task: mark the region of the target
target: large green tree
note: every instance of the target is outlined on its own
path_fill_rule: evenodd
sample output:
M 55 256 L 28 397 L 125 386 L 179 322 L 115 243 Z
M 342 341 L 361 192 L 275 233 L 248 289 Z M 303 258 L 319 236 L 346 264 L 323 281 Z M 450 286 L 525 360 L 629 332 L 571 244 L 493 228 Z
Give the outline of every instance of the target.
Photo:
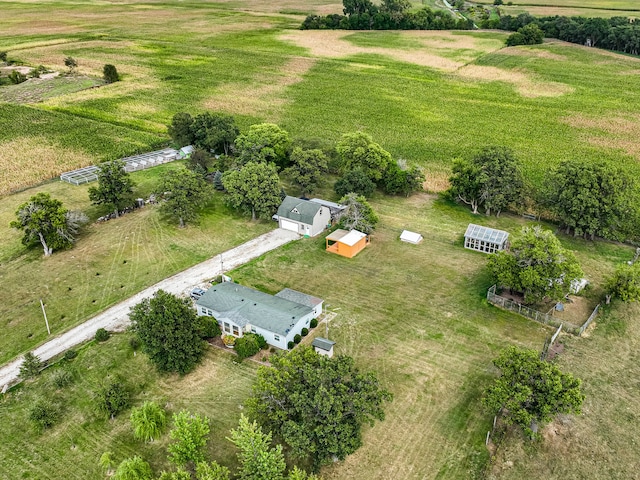
M 451 186 L 449 192 L 452 198 L 464 202 L 472 207 L 473 213 L 477 213 L 480 206 L 484 207 L 486 214 L 491 215 L 492 211 L 497 216 L 510 205 L 519 202 L 522 192 L 523 184 L 518 161 L 510 150 L 505 147 L 491 146 L 483 149 L 470 160 L 456 159 L 453 165 L 453 174 L 450 178 Z
M 222 178 L 223 187 L 226 191 L 225 202 L 233 208 L 237 208 L 247 213 L 251 213 L 253 221 L 257 218 L 269 219 L 276 211 L 281 202 L 281 189 L 278 175 L 274 164 L 249 162 L 238 170 L 233 170 L 225 172 Z
M 173 416 L 174 428 L 168 433 L 173 442 L 167 447 L 170 455 L 169 460 L 173 463 L 179 466 L 192 465 L 205 461 L 205 450 L 210 430 L 209 418 L 183 410 Z
M 250 162 L 261 163 L 259 162 L 274 163 L 280 168 L 284 168 L 288 166 L 290 161 L 289 157 L 291 145 L 291 140 L 289 134 L 277 125 L 269 123 L 251 125 L 247 133 L 239 135 L 236 140 L 236 149 L 239 160 L 243 164 Z
M 209 152 L 214 152 L 220 154 L 229 155 L 239 134 L 239 130 L 233 117 L 229 115 L 220 113 L 203 113 L 195 117 L 191 126 L 191 131 L 194 145 Z
M 547 297 L 553 300 L 560 300 L 569 292 L 571 281 L 581 279 L 583 273 L 577 260 L 572 252 L 564 248 L 556 237 L 551 231 L 536 227 L 524 227 L 511 243 L 510 251 L 500 251 L 492 255 L 489 261 L 489 268 L 497 284 L 504 287 L 523 293 L 525 302 L 531 303 Z
M 385 150 L 378 144 L 373 141 L 370 135 L 363 132 L 345 133 L 335 148 L 340 158 L 340 166 L 343 173 L 359 167 L 372 181 L 377 182 L 381 180 L 386 170 L 392 162 L 391 154 Z
M 550 176 L 547 184 L 546 205 L 556 215 L 567 232 L 572 232 L 576 235 L 592 239 L 597 235 L 605 238 L 622 240 L 638 234 L 638 193 L 635 180 L 629 172 L 622 167 L 605 161 L 594 162 L 581 159 L 563 161 Z
M 40 192 L 18 207 L 16 214 L 17 220 L 11 221 L 10 226 L 23 231 L 24 235 L 22 239 L 23 244 L 29 246 L 39 243 L 43 246 L 44 256 L 50 256 L 54 250 L 66 248 L 72 245 L 81 225 L 87 221 L 87 217 L 80 212 L 71 212 L 64 207 L 61 201 L 51 198 L 49 194 Z
M 363 424 L 385 419 L 383 405 L 392 398 L 391 394 L 380 386 L 379 381 L 373 373 L 362 373 L 355 367 L 353 359 L 346 356 L 329 357 L 317 355 L 309 346 L 300 346 L 288 353 L 271 357 L 272 367 L 260 367 L 251 397 L 247 402 L 248 411 L 267 429 L 271 431 L 287 445 L 294 456 L 312 461 L 315 468 L 331 461 L 334 456 L 341 459 L 354 452 L 362 444 L 361 429 Z
M 201 176 L 185 168 L 179 168 L 181 169 L 168 171 L 162 178 L 156 190 L 158 195 L 162 197 L 163 201 L 160 208 L 162 212 L 171 217 L 178 220 L 180 228 L 183 228 L 187 222 L 193 222 L 197 217 L 198 209 L 202 208 L 210 197 L 212 193 L 210 186 Z
M 367 234 L 373 231 L 379 219 L 365 198 L 354 193 L 350 193 L 340 199 L 340 203 L 346 207 L 341 213 L 340 224 L 342 227 L 350 230 L 355 229 Z
M 104 206 L 114 211 L 115 216 L 117 219 L 120 210 L 133 204 L 133 186 L 135 185 L 128 172 L 124 171 L 125 163 L 123 160 L 115 160 L 107 162 L 100 163 L 98 174 L 98 186 L 90 187 L 88 191 L 90 200 L 95 204 Z
M 501 414 L 507 423 L 519 425 L 528 435 L 533 436 L 541 426 L 558 414 L 580 414 L 584 396 L 581 389 L 581 381 L 570 374 L 563 373 L 555 364 L 542 360 L 538 351 L 511 346 L 501 353 L 493 362 L 500 371 L 500 376 L 486 389 L 482 402 L 492 413 Z
M 204 352 L 204 344 L 200 334 L 200 323 L 189 300 L 179 298 L 162 290 L 158 290 L 152 298 L 146 298 L 132 308 L 130 315 L 133 330 L 139 337 L 144 351 L 160 372 L 175 372 L 184 374 L 192 370 L 202 357 Z
M 327 158 L 323 151 L 319 149 L 304 150 L 299 147 L 295 147 L 291 154 L 291 165 L 285 172 L 291 179 L 294 184 L 299 187 L 303 196 L 315 190 L 320 184 L 322 179 L 328 168 Z
M 334 186 L 334 190 L 338 195 L 343 196 L 353 193 L 365 197 L 370 197 L 373 193 L 375 191 L 376 185 L 363 170 L 359 168 L 355 168 L 344 173 L 342 177 L 335 182 Z
M 238 456 L 240 463 L 238 478 L 242 480 L 283 480 L 286 466 L 281 445 L 272 446 L 272 434 L 263 432 L 260 426 L 255 421 L 251 423 L 247 417 L 241 415 L 238 427 L 232 430 L 229 440 L 239 449 Z
M 190 114 L 185 112 L 178 112 L 172 117 L 172 121 L 168 128 L 168 133 L 176 145 L 180 148 L 194 143 L 194 127 L 193 129 L 194 119 Z
M 640 300 L 640 263 L 636 262 L 630 265 L 626 264 L 619 265 L 616 269 L 613 275 L 607 278 L 604 286 L 606 297 L 606 304 L 610 303 L 611 298 L 615 297 L 619 298 L 624 302 L 628 302 Z

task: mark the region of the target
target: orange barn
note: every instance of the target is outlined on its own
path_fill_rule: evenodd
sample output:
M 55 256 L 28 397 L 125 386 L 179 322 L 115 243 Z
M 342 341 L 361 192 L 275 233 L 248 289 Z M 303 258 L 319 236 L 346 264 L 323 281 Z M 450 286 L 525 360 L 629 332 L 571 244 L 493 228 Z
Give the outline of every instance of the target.
M 362 232 L 355 230 L 347 231 L 342 229 L 338 229 L 326 237 L 326 250 L 348 258 L 352 258 L 365 248 L 369 241 L 369 236 Z

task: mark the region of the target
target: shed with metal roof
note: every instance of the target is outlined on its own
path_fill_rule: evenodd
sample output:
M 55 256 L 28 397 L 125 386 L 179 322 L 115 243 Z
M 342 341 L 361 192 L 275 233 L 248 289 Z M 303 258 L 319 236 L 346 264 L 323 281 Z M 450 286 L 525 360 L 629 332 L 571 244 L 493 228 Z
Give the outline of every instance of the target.
M 318 337 L 313 340 L 312 345 L 316 353 L 330 357 L 334 356 L 333 355 L 333 348 L 336 342 L 322 337 Z
M 509 233 L 501 230 L 491 228 L 473 224 L 469 224 L 464 236 L 465 238 L 464 247 L 470 249 L 486 253 L 494 253 L 501 250 L 505 250 L 508 245 L 508 239 Z

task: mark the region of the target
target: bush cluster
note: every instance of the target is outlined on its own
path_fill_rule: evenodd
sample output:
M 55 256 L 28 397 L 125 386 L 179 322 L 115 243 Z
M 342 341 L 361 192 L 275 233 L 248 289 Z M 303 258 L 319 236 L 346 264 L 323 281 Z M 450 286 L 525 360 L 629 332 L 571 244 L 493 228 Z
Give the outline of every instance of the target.
M 248 333 L 235 340 L 235 349 L 240 361 L 244 360 L 244 359 L 254 355 L 266 346 L 266 340 L 260 335 Z

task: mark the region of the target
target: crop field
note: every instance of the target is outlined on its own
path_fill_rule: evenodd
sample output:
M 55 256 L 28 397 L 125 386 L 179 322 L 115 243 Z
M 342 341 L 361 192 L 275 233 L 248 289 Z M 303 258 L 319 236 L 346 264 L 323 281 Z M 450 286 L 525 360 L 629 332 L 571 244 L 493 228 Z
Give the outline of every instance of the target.
M 162 2 L 105 4 L 54 2 L 38 4 L 18 0 L 4 4 L 8 14 L 0 39 L 0 49 L 7 50 L 11 58 L 64 71 L 62 59 L 69 54 L 79 61 L 78 74 L 99 76 L 104 63 L 115 63 L 124 80 L 107 86 L 43 99 L 32 111 L 10 104 L 1 104 L 0 165 L 9 164 L 2 193 L 45 179 L 66 169 L 151 148 L 166 140 L 166 126 L 174 112 L 214 110 L 234 114 L 242 128 L 259 121 L 278 122 L 300 141 L 316 137 L 331 145 L 346 131 L 365 130 L 394 155 L 425 166 L 440 189 L 444 187 L 452 157 L 469 155 L 486 144 L 507 144 L 525 163 L 528 177 L 538 183 L 547 169 L 570 155 L 596 159 L 604 157 L 635 166 L 638 156 L 636 120 L 640 105 L 640 64 L 637 59 L 556 42 L 533 47 L 502 48 L 506 32 L 357 32 L 296 30 L 306 12 L 340 11 L 339 5 L 309 2 L 294 8 L 293 3 L 253 1 L 227 3 L 181 2 L 179 8 Z M 29 158 L 58 158 L 43 167 L 39 175 L 22 173 Z M 20 128 L 35 115 L 48 133 L 44 140 L 37 130 Z M 17 148 L 22 152 L 18 159 L 6 153 Z
M 49 192 L 55 198 L 62 199 L 68 208 L 83 210 L 94 220 L 98 217 L 97 209 L 89 204 L 87 190 L 89 185 L 75 186 L 60 182 L 55 182 L 0 199 L 0 220 L 4 233 L 0 238 L 0 282 L 3 294 L 0 306 L 0 326 L 6 333 L 0 340 L 0 361 L 5 362 L 45 341 L 47 336 L 38 299 L 43 298 L 53 335 L 78 324 L 102 310 L 167 277 L 252 238 L 273 228 L 271 224 L 253 222 L 235 215 L 223 205 L 220 194 L 215 194 L 209 204 L 203 209 L 200 223 L 182 230 L 162 218 L 156 207 L 150 206 L 126 215 L 115 221 L 89 225 L 71 250 L 56 252 L 49 258 L 43 260 L 41 249 L 26 250 L 21 241 L 20 231 L 7 228 L 18 206 L 39 191 Z M 178 165 L 172 163 L 134 174 L 140 196 L 148 196 L 164 171 Z
M 470 156 L 485 145 L 507 145 L 523 161 L 526 178 L 539 185 L 550 168 L 566 158 L 608 159 L 640 172 L 640 59 L 549 40 L 540 46 L 504 48 L 505 32 L 392 32 L 302 31 L 297 29 L 307 13 L 340 13 L 340 3 L 316 0 L 133 1 L 12 0 L 3 3 L 0 49 L 17 61 L 64 72 L 63 58 L 70 55 L 78 61 L 78 78 L 100 78 L 104 63 L 115 64 L 123 81 L 80 91 L 64 86 L 42 95 L 34 84 L 0 87 L 0 324 L 0 361 L 7 361 L 47 339 L 38 300 L 43 298 L 55 334 L 161 279 L 268 230 L 273 224 L 249 222 L 225 208 L 218 193 L 204 209 L 200 224 L 181 230 L 165 222 L 153 206 L 114 221 L 89 225 L 74 248 L 43 260 L 40 250 L 25 251 L 18 232 L 7 228 L 19 204 L 43 190 L 97 219 L 99 212 L 89 205 L 86 188 L 45 181 L 66 170 L 153 149 L 169 142 L 165 127 L 175 112 L 221 111 L 234 115 L 242 130 L 257 122 L 277 122 L 299 142 L 332 146 L 344 133 L 363 129 L 394 156 L 425 167 L 429 191 L 445 190 L 453 157 Z M 507 214 L 498 219 L 475 216 L 432 195 L 420 194 L 407 199 L 376 196 L 371 200 L 382 220 L 370 246 L 352 261 L 323 252 L 323 239 L 304 240 L 281 248 L 231 273 L 235 280 L 273 293 L 286 286 L 321 296 L 335 314 L 328 335 L 338 341 L 338 352 L 352 355 L 363 369 L 374 369 L 395 398 L 384 421 L 365 431 L 364 445 L 355 455 L 322 471 L 325 480 L 392 479 L 552 478 L 634 478 L 640 450 L 637 433 L 638 307 L 611 306 L 583 339 L 564 338 L 565 350 L 558 359 L 563 368 L 584 379 L 587 398 L 583 415 L 558 421 L 543 432 L 544 441 L 530 444 L 513 434 L 501 445 L 486 472 L 490 456 L 483 443 L 492 418 L 480 408 L 480 393 L 493 374 L 491 360 L 503 346 L 515 344 L 541 349 L 548 329 L 485 304 L 484 296 L 490 281 L 484 268 L 486 256 L 463 250 L 461 236 L 470 221 L 515 232 L 524 222 Z M 125 415 L 109 423 L 94 416 L 91 394 L 108 374 L 126 376 L 139 403 L 149 397 L 168 404 L 173 412 L 184 406 L 213 418 L 212 457 L 231 467 L 236 454 L 224 438 L 235 423 L 256 371 L 250 363 L 238 366 L 225 354 L 212 350 L 201 368 L 185 378 L 157 377 L 142 354 L 134 357 L 124 335 L 86 349 L 71 365 L 77 383 L 65 390 L 49 390 L 47 375 L 0 398 L 0 431 L 6 440 L 0 447 L 2 478 L 98 478 L 97 460 L 103 451 L 113 450 L 118 460 L 138 452 L 162 470 L 165 440 L 147 446 L 133 441 Z M 634 254 L 631 247 L 562 237 L 563 243 L 575 251 L 598 297 L 603 277 Z M 40 435 L 25 427 L 27 406 L 38 396 L 51 395 L 65 405 L 60 424 Z M 633 11 L 637 2 L 534 0 L 510 8 L 540 12 L 556 4 L 582 12 Z M 168 165 L 135 174 L 141 197 L 149 193 Z M 397 236 L 405 228 L 423 233 L 425 241 L 419 246 L 400 243 Z

